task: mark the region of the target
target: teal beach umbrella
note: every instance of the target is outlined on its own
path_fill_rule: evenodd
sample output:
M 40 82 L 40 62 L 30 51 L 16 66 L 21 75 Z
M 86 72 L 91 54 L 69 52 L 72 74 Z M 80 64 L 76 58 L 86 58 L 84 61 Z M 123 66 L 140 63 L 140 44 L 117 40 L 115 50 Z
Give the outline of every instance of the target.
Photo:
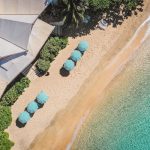
M 71 55 L 71 59 L 76 62 L 80 60 L 82 56 L 81 52 L 77 50 L 74 50 Z
M 38 104 L 34 101 L 30 102 L 27 106 L 27 111 L 32 114 L 33 113 L 35 113 L 38 109 Z
M 85 52 L 89 47 L 89 45 L 87 41 L 81 41 L 78 45 L 77 49 L 81 52 Z
M 64 69 L 68 71 L 70 71 L 75 67 L 75 63 L 71 60 L 66 60 L 63 66 Z
M 29 113 L 25 111 L 21 113 L 18 118 L 19 122 L 23 123 L 21 124 L 26 124 L 30 119 L 31 118 Z
M 47 94 L 43 91 L 41 91 L 37 96 L 36 98 L 38 103 L 41 104 L 47 103 L 46 102 L 48 99 L 49 98 Z

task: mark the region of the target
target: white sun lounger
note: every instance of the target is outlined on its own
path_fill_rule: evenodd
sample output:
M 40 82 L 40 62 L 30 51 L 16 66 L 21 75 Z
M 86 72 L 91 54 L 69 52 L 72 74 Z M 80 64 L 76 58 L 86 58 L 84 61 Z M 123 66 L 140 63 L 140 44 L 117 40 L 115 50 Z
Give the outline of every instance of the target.
M 108 24 L 104 19 L 101 19 L 98 23 L 97 27 L 104 30 L 107 28 Z

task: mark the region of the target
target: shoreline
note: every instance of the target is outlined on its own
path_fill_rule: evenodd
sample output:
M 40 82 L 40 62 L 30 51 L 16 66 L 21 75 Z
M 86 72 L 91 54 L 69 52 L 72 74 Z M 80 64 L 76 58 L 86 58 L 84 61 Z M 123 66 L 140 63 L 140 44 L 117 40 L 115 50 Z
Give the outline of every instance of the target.
M 145 110 L 144 108 L 148 106 L 146 102 L 148 94 L 149 88 L 148 86 L 150 82 L 148 74 L 149 68 L 149 52 L 150 44 L 149 46 L 150 38 L 150 32 L 149 35 L 141 45 L 135 52 L 133 56 L 130 60 L 125 66 L 125 67 L 111 82 L 107 87 L 103 93 L 102 92 L 103 97 L 101 96 L 97 101 L 83 125 L 76 138 L 70 150 L 83 149 L 88 149 L 89 147 L 92 149 L 99 147 L 106 149 L 109 149 L 118 147 L 126 149 L 135 148 L 139 144 L 143 150 L 145 147 L 141 145 L 147 145 L 147 149 L 150 146 L 145 142 L 145 144 L 140 143 L 140 138 L 138 137 L 139 141 L 137 142 L 136 138 L 132 137 L 133 134 L 138 135 L 137 136 L 142 134 L 140 129 L 144 127 L 147 132 L 145 123 L 147 122 L 143 123 L 143 117 L 145 116 L 144 113 L 147 110 L 149 114 L 149 109 Z M 142 113 L 137 110 L 143 110 L 143 116 L 139 118 Z M 132 145 L 129 141 L 134 141 Z M 137 125 L 141 123 L 142 124 L 140 127 Z M 148 140 L 147 136 L 143 139 Z M 121 146 L 123 142 L 124 146 Z M 142 97 L 144 99 L 141 101 Z M 144 135 L 148 134 L 146 133 L 146 131 Z M 125 132 L 128 131 L 128 133 Z
M 115 60 L 114 62 L 109 64 L 104 70 L 101 74 L 97 75 L 97 72 L 101 70 L 102 67 L 101 64 L 97 68 L 88 79 L 88 83 L 84 84 L 81 88 L 84 89 L 81 93 L 81 89 L 69 104 L 66 109 L 62 112 L 58 113 L 54 120 L 53 119 L 53 124 L 48 127 L 41 135 L 35 139 L 36 142 L 31 145 L 30 149 L 35 150 L 47 150 L 48 148 L 55 149 L 65 149 L 67 144 L 72 138 L 74 132 L 73 132 L 76 128 L 76 124 L 77 120 L 81 119 L 85 111 L 83 111 L 89 109 L 91 110 L 94 106 L 94 102 L 89 99 L 96 101 L 96 96 L 101 94 L 96 90 L 94 86 L 96 85 L 97 89 L 101 89 L 101 93 L 109 83 L 109 81 L 106 85 L 107 78 L 105 76 L 109 77 L 107 76 L 115 70 L 111 70 L 112 68 L 114 69 L 117 65 L 118 67 L 118 63 L 115 64 Z M 122 50 L 115 58 L 119 61 L 117 62 L 123 61 L 118 57 L 122 56 L 121 59 L 123 58 L 124 62 L 123 64 L 127 62 L 130 58 L 130 57 L 138 46 L 137 43 L 142 41 L 142 39 L 139 38 L 143 37 L 143 33 L 144 32 L 140 33 L 140 37 L 136 39 L 136 41 L 133 40 L 134 45 L 130 46 L 129 44 L 130 47 L 126 47 L 123 49 L 130 49 L 126 51 L 128 52 L 124 54 Z M 80 117 L 76 116 L 76 112 L 80 113 Z M 121 71 L 122 67 L 123 66 L 119 66 L 119 71 Z M 91 79 L 93 83 L 89 83 L 89 79 Z M 52 139 L 45 142 L 44 138 L 45 139 Z M 105 85 L 102 90 L 102 87 L 99 87 L 101 85 Z M 62 124 L 60 133 L 59 134 L 60 126 Z M 96 78 L 101 80 L 97 82 Z M 84 96 L 84 100 L 86 99 L 87 100 L 83 102 L 83 98 Z M 71 112 L 73 114 L 72 115 L 67 113 Z M 66 131 L 67 135 L 63 135 Z M 63 125 L 62 123 L 62 122 L 67 124 Z M 105 64 L 108 64 L 107 60 Z M 91 91 L 90 89 L 93 87 L 94 87 Z M 132 46 L 134 46 L 134 50 L 132 49 L 133 47 Z M 113 74 L 111 78 L 113 79 Z M 142 31 L 147 31 L 145 30 L 147 29 L 143 30 Z M 79 98 L 79 96 L 82 97 L 82 98 Z M 94 80 L 93 76 L 95 76 Z M 97 85 L 99 82 L 99 86 Z M 95 91 L 92 90 L 94 89 Z M 68 121 L 71 120 L 70 122 Z
M 71 150 L 71 148 L 80 130 L 82 126 L 86 120 L 89 114 L 89 110 L 87 110 L 84 115 L 80 118 L 80 120 L 77 125 L 76 124 L 75 130 L 71 139 L 69 143 L 67 144 L 66 149 L 67 150 Z
M 116 76 L 112 79 L 110 83 L 115 82 L 116 82 L 116 79 L 117 81 L 119 77 L 120 79 L 120 74 L 123 74 L 124 72 L 124 70 L 123 69 L 129 66 L 132 62 L 134 59 L 135 55 L 140 47 L 142 46 L 145 41 L 145 40 L 150 39 L 150 26 L 148 24 L 150 24 L 150 17 L 149 15 L 148 19 L 146 19 L 144 23 L 143 22 L 143 26 L 145 22 L 146 24 L 147 20 L 148 22 L 147 26 L 148 28 L 147 32 L 145 32 L 145 35 L 142 41 L 141 40 L 141 45 L 137 48 L 131 57 L 131 58 L 130 60 L 130 56 L 127 63 L 122 67 L 120 71 L 118 71 L 118 76 L 116 73 Z M 103 106 L 103 103 L 106 103 L 103 101 L 102 100 L 100 104 L 97 100 L 94 105 L 93 108 L 92 107 L 90 112 L 88 111 L 90 110 L 87 111 L 88 113 L 89 114 L 85 113 L 86 114 L 82 117 L 81 118 L 80 122 L 79 122 L 78 121 L 77 128 L 79 125 L 81 130 L 82 129 L 82 125 L 83 125 L 87 118 L 88 119 L 89 119 L 88 116 L 90 113 L 91 111 L 92 113 L 92 110 L 95 109 L 96 105 L 97 104 Z M 68 149 L 71 150 L 74 143 L 75 142 L 77 137 L 80 132 L 79 128 L 78 131 L 76 131 L 76 129 L 75 130 L 73 134 L 73 138 L 72 136 L 71 142 L 66 146 L 68 147 L 68 145 L 69 145 L 70 149 Z M 100 93 L 100 98 L 98 99 L 103 100 L 104 100 L 105 94 L 106 94 L 104 90 L 101 95 Z M 110 88 L 112 85 L 108 84 L 110 85 L 106 86 L 106 89 Z M 81 125 L 80 123 L 82 120 L 82 118 L 84 118 L 84 122 L 83 121 Z M 129 82 L 130 80 L 129 81 L 125 81 L 125 82 Z M 85 116 L 87 117 L 85 119 L 84 116 Z M 78 132 L 78 134 L 76 133 L 77 132 Z M 70 145 L 71 143 L 72 145 Z M 67 148 L 66 149 L 67 150 L 68 150 Z

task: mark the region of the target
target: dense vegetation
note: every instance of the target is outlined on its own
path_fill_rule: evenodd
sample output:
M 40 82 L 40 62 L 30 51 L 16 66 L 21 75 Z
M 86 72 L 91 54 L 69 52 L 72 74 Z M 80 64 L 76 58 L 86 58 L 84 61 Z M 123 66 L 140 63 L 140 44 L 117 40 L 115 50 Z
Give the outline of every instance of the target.
M 104 9 L 108 9 L 113 0 L 89 0 L 89 3 L 91 7 L 95 10 L 102 9 L 103 10 Z M 118 0 L 116 0 L 116 1 L 117 1 Z
M 18 98 L 24 91 L 24 89 L 28 87 L 30 82 L 30 81 L 27 77 L 23 77 L 22 79 L 21 77 L 21 80 L 17 82 L 5 93 L 0 102 L 1 105 L 6 106 L 10 106 L 14 104 L 14 103 Z
M 58 54 L 61 49 L 65 48 L 68 42 L 68 38 L 64 37 L 50 37 L 44 46 L 40 53 L 40 57 L 38 61 L 37 62 L 36 66 L 38 71 L 42 74 L 45 74 L 48 70 L 50 66 L 50 64 Z
M 8 133 L 1 131 L 0 132 L 0 150 L 10 150 L 11 148 L 14 144 L 14 143 L 9 140 L 9 136 Z
M 0 131 L 2 131 L 6 129 L 10 124 L 12 120 L 10 107 L 6 106 L 0 106 Z
M 89 3 L 91 7 L 95 10 L 101 9 L 102 10 L 106 9 L 110 9 L 110 7 L 112 7 L 116 6 L 121 9 L 123 10 L 123 9 L 127 11 L 130 11 L 135 10 L 138 5 L 144 1 L 140 0 L 89 0 Z
M 9 137 L 8 133 L 5 133 L 4 131 L 10 124 L 12 120 L 10 107 L 6 106 L 0 106 L 0 150 L 10 150 L 13 145 L 14 145 L 13 142 L 12 143 L 9 139 Z
M 76 24 L 78 27 L 79 21 L 84 19 L 84 14 L 89 5 L 88 2 L 88 0 L 79 0 L 81 1 L 77 0 L 61 0 L 61 4 L 64 9 L 63 8 L 62 14 L 64 18 L 65 24 L 67 25 L 71 23 Z
M 135 14 L 137 14 L 137 11 L 142 11 L 143 1 L 144 0 L 59 0 L 58 3 L 58 5 L 51 8 L 48 10 L 51 10 L 55 8 L 55 10 L 53 14 L 49 12 L 50 15 L 56 14 L 60 14 L 57 16 L 61 18 L 60 19 L 64 21 L 64 25 L 65 27 L 69 25 L 82 28 L 78 25 L 81 24 L 82 24 L 87 15 L 90 15 L 93 19 L 93 17 L 99 19 L 100 16 L 104 18 L 104 15 L 108 22 L 109 23 L 113 23 L 113 19 L 115 23 L 115 24 L 119 22 L 116 22 L 117 19 L 121 19 L 123 20 L 130 16 L 134 13 Z
M 8 133 L 4 132 L 4 130 L 8 128 L 8 127 L 11 123 L 12 119 L 10 106 L 14 104 L 14 103 L 18 98 L 24 91 L 24 89 L 28 87 L 30 82 L 30 80 L 26 77 L 21 77 L 18 81 L 13 84 L 13 87 L 12 85 L 8 91 L 7 89 L 7 91 L 3 96 L 0 101 L 0 150 L 10 150 L 11 148 L 14 144 L 13 142 L 9 140 L 9 136 Z

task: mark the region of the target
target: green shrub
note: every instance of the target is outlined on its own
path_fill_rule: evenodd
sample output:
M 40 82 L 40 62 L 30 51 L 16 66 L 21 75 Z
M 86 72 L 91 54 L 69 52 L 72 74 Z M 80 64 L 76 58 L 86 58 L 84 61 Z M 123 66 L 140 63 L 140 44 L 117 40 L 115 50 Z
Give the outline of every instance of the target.
M 66 37 L 61 37 L 60 39 L 60 43 L 59 41 L 61 49 L 63 49 L 67 46 L 68 42 L 68 38 Z
M 6 92 L 2 98 L 0 103 L 5 106 L 9 106 L 14 104 L 14 103 L 18 98 L 24 91 L 24 89 L 28 87 L 30 82 L 30 81 L 27 77 L 23 77 L 19 82 L 17 82 Z
M 50 60 L 50 53 L 47 47 L 45 45 L 44 47 L 40 53 L 40 58 L 44 60 L 48 60 L 46 61 Z
M 61 49 L 65 48 L 68 42 L 68 38 L 64 37 L 50 37 L 49 39 L 44 46 L 40 53 L 40 57 L 38 61 L 37 62 L 36 67 L 38 71 L 42 74 L 45 74 L 48 70 L 50 66 L 50 64 L 58 54 Z
M 49 50 L 51 56 L 52 54 L 55 58 L 59 53 L 59 49 L 58 51 L 57 47 L 54 47 Z
M 53 49 L 53 47 L 56 49 L 61 50 L 59 49 L 64 49 L 68 43 L 68 38 L 66 37 L 52 37 L 48 40 L 47 44 L 48 48 Z
M 50 54 L 53 59 L 52 59 L 53 61 L 54 57 L 56 57 L 61 49 L 64 49 L 68 43 L 68 38 L 64 37 L 51 37 L 47 42 L 46 47 L 47 45 L 47 49 L 49 49 Z
M 49 50 L 53 49 L 53 51 L 59 51 L 61 49 L 59 45 L 57 44 L 56 46 L 55 44 L 50 41 L 52 40 L 48 40 L 47 47 Z
M 14 144 L 13 142 L 9 140 L 9 136 L 8 133 L 4 132 L 0 132 L 0 150 L 10 150 L 11 148 Z
M 141 1 L 140 3 L 140 0 L 89 0 L 90 7 L 94 10 L 95 10 L 99 9 L 104 10 L 104 9 L 109 10 L 109 9 L 112 5 L 115 6 L 122 7 L 122 10 L 124 6 L 127 10 L 137 9 L 136 8 L 141 2 L 142 4 L 142 0 Z
M 89 3 L 91 7 L 95 10 L 99 9 L 103 10 L 104 9 L 108 9 L 113 1 L 111 0 L 89 0 Z
M 20 95 L 24 92 L 25 88 L 29 87 L 30 81 L 27 77 L 23 77 L 20 81 L 21 82 L 17 82 L 15 85 L 16 93 L 17 91 L 18 95 Z
M 30 82 L 31 82 L 27 77 L 23 77 L 20 81 L 20 84 L 22 84 L 22 86 L 24 89 L 28 87 L 29 87 Z
M 7 128 L 10 124 L 12 120 L 11 114 L 11 110 L 10 107 L 6 106 L 0 106 L 0 131 L 2 131 Z
M 17 82 L 14 87 L 16 91 L 16 92 L 19 96 L 23 91 L 24 93 L 24 89 L 22 85 L 23 84 L 21 84 L 18 82 Z
M 50 61 L 42 60 L 44 59 L 39 59 L 36 65 L 38 70 L 41 74 L 43 74 L 47 72 L 50 66 Z
M 55 58 L 56 56 L 57 55 L 50 52 L 50 62 L 52 62 Z
M 14 103 L 17 99 L 19 96 L 17 91 L 16 90 L 15 86 L 12 87 L 12 88 L 7 91 L 4 95 L 1 100 L 1 104 L 5 106 L 9 106 L 14 104 Z
M 125 6 L 127 10 L 131 10 L 130 11 L 134 9 L 136 9 L 137 5 L 138 5 L 138 1 L 136 0 L 131 0 L 133 1 L 129 0 L 124 1 L 126 2 Z

